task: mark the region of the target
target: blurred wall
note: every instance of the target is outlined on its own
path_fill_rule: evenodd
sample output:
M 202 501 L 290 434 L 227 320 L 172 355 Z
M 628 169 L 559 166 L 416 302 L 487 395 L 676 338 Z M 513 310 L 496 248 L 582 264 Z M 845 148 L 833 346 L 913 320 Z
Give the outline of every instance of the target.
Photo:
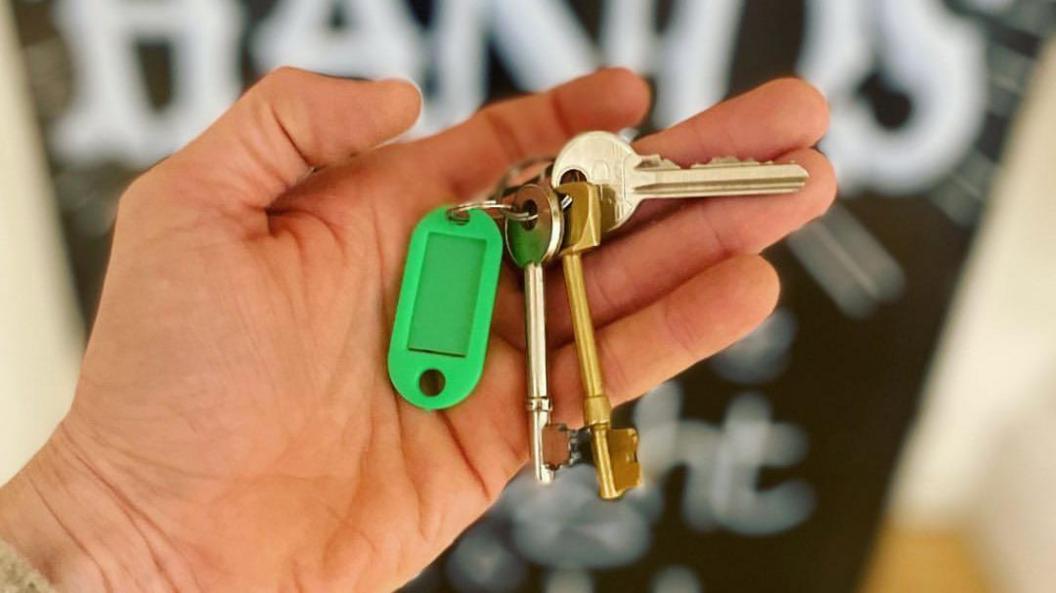
M 1033 410 L 1056 404 L 1056 229 L 1056 58 L 1056 43 L 1050 43 L 1029 91 L 1028 98 L 1013 131 L 1003 171 L 998 177 L 929 381 L 928 394 L 913 437 L 904 456 L 895 507 L 905 521 L 947 523 L 964 519 L 986 490 L 997 487 L 987 479 L 993 467 L 1009 461 L 995 454 L 1003 435 Z M 1049 492 L 1056 492 L 1056 471 L 1049 474 Z M 1056 517 L 1056 498 L 1050 512 Z
M 1012 136 L 1004 170 L 999 176 L 931 376 L 925 405 L 903 459 L 893 504 L 896 522 L 927 528 L 963 525 L 983 566 L 1002 590 L 1017 593 L 1051 593 L 1056 582 L 1056 421 L 1056 95 L 1056 42 L 1050 42 Z
M 33 114 L 8 2 L 0 2 L 0 482 L 6 481 L 42 444 L 66 410 L 72 397 L 82 342 L 81 322 L 75 309 L 72 285 L 44 166 L 44 154 Z

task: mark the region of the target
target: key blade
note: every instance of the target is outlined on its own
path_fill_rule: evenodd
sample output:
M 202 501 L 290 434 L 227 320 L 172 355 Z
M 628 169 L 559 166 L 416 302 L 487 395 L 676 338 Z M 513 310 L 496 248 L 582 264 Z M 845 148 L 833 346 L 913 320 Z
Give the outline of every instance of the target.
M 709 163 L 684 168 L 659 155 L 638 155 L 630 144 L 619 136 L 608 132 L 594 131 L 577 135 L 562 148 L 553 163 L 551 183 L 557 187 L 567 174 L 575 172 L 581 178 L 602 188 L 612 198 L 603 202 L 603 235 L 615 230 L 627 222 L 644 199 L 785 194 L 800 191 L 808 177 L 807 171 L 795 163 L 764 163 L 727 157 L 714 159 Z
M 607 436 L 612 472 L 613 484 L 618 497 L 626 491 L 642 484 L 642 473 L 640 464 L 637 457 L 638 437 L 637 431 L 631 427 L 621 429 L 609 429 Z
M 758 195 L 772 195 L 798 192 L 805 184 L 810 175 L 800 165 L 793 163 L 763 163 L 724 158 L 708 163 L 682 168 L 667 161 L 646 160 L 633 170 L 633 178 L 629 185 L 636 201 L 652 198 L 677 198 Z

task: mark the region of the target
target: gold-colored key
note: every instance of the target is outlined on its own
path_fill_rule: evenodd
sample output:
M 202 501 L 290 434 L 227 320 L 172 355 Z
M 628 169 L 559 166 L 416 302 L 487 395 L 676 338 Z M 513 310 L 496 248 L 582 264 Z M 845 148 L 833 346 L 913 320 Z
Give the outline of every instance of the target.
M 595 339 L 593 324 L 583 276 L 581 254 L 599 245 L 602 234 L 602 213 L 601 190 L 598 186 L 584 182 L 561 184 L 555 191 L 572 198 L 572 202 L 566 214 L 563 248 L 559 254 L 562 261 L 584 393 L 583 411 L 586 427 L 590 429 L 594 461 L 599 484 L 600 496 L 605 499 L 616 499 L 629 489 L 641 485 L 641 469 L 637 459 L 638 434 L 633 428 L 615 429 L 611 428 L 611 404 L 604 388 Z

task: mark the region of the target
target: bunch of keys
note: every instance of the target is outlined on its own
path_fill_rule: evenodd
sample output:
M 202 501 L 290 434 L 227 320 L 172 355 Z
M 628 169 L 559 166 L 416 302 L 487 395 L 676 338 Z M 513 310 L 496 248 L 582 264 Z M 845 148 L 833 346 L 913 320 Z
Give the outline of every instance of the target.
M 548 483 L 573 456 L 575 433 L 551 421 L 553 405 L 548 391 L 544 269 L 560 258 L 568 297 L 583 390 L 583 415 L 602 499 L 615 499 L 642 482 L 637 457 L 638 435 L 633 428 L 612 428 L 610 400 L 605 390 L 583 272 L 583 254 L 600 246 L 604 237 L 626 223 L 645 199 L 785 194 L 801 190 L 809 175 L 800 165 L 723 158 L 685 168 L 657 155 L 641 156 L 621 137 L 607 132 L 588 132 L 571 139 L 555 158 L 549 173 L 508 191 L 509 201 L 501 205 L 504 242 L 511 261 L 524 272 L 528 427 L 532 472 L 538 481 Z M 427 215 L 412 237 L 389 358 L 390 376 L 401 395 L 422 408 L 437 409 L 456 404 L 469 394 L 482 372 L 497 273 L 489 274 L 482 268 L 500 257 L 493 252 L 496 238 L 480 232 L 489 218 L 478 210 L 445 230 L 425 224 L 438 214 Z M 425 375 L 451 362 L 460 361 L 476 379 L 468 382 L 457 376 L 458 391 L 423 395 Z M 419 339 L 413 337 L 437 333 L 428 327 L 439 313 L 428 313 L 440 284 L 447 332 L 457 325 L 465 339 Z M 477 283 L 456 281 L 468 275 L 462 271 L 439 282 L 425 261 L 436 261 L 431 267 L 471 267 Z M 438 244 L 476 241 L 482 249 L 462 247 L 431 255 L 437 237 L 448 237 Z M 405 373 L 407 358 L 420 361 Z M 453 293 L 476 296 L 468 299 L 451 299 Z

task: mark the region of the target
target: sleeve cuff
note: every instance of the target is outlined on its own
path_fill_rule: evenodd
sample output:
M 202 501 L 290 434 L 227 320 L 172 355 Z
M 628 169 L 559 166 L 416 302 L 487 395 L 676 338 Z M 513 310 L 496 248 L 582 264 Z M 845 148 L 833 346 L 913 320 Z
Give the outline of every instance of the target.
M 55 593 L 53 589 L 40 573 L 39 573 L 7 543 L 0 539 L 0 593 Z

